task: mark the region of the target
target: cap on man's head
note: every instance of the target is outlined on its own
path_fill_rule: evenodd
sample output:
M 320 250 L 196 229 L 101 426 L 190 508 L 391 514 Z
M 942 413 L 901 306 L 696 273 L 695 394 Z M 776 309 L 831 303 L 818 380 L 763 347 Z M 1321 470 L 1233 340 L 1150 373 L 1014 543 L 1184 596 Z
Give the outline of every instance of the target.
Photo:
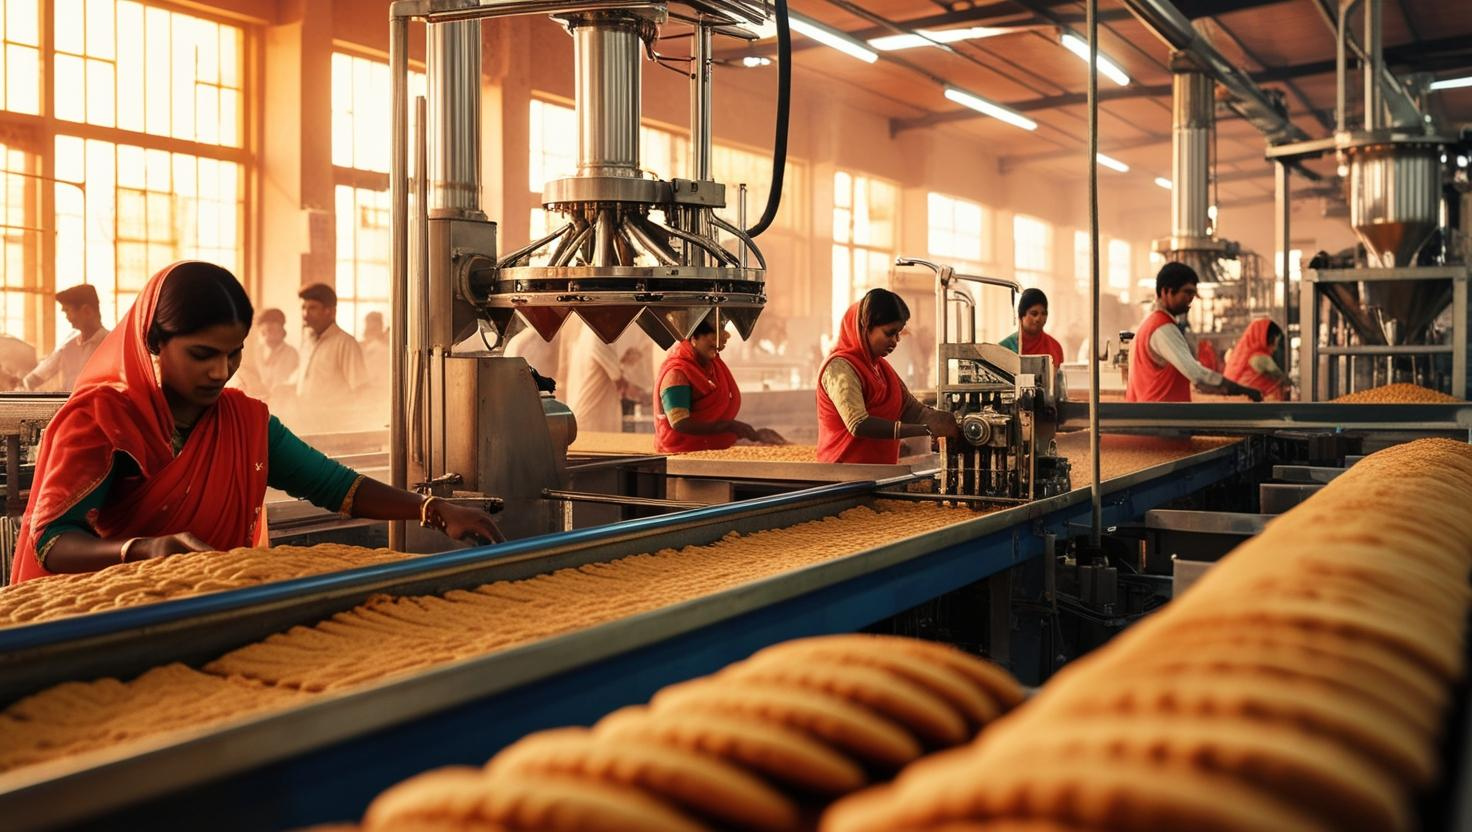
M 277 308 L 268 308 L 260 311 L 257 315 L 255 321 L 255 325 L 272 324 L 276 324 L 284 326 L 286 323 L 286 317 L 283 311 Z
M 55 301 L 65 306 L 89 306 L 95 308 L 100 306 L 99 297 L 94 286 L 87 284 L 82 284 L 65 289 L 55 294 Z
M 1156 283 L 1156 292 L 1157 296 L 1166 291 L 1177 291 L 1189 284 L 1199 283 L 1199 277 L 1195 270 L 1183 263 L 1171 261 L 1164 264 L 1157 274 Z
M 324 283 L 319 282 L 308 285 L 299 291 L 299 299 L 310 301 L 316 301 L 328 307 L 337 307 L 337 295 L 332 287 Z

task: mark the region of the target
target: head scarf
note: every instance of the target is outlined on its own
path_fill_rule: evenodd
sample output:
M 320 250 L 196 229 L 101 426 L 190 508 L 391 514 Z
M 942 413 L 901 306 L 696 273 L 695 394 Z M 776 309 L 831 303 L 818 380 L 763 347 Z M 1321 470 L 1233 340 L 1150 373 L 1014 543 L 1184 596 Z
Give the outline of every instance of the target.
M 236 390 L 226 389 L 219 400 L 199 417 L 178 457 L 173 453 L 174 420 L 161 385 L 155 358 L 146 345 L 161 290 L 171 273 L 193 261 L 183 261 L 164 268 L 151 278 L 115 329 L 106 336 L 80 372 L 74 391 L 46 429 L 37 459 L 35 478 L 17 546 L 12 583 L 49 574 L 36 557 L 37 535 L 111 475 L 116 454 L 125 454 L 137 465 L 138 475 L 115 480 L 106 505 L 89 522 L 104 540 L 158 536 L 188 531 L 221 550 L 264 542 L 265 525 L 262 510 L 267 474 L 268 412 L 265 405 Z
M 1271 319 L 1264 317 L 1252 321 L 1229 354 L 1223 376 L 1240 384 L 1260 390 L 1270 399 L 1281 399 L 1282 390 L 1278 380 L 1262 375 L 1252 368 L 1251 359 L 1260 354 L 1275 358 L 1270 341 Z

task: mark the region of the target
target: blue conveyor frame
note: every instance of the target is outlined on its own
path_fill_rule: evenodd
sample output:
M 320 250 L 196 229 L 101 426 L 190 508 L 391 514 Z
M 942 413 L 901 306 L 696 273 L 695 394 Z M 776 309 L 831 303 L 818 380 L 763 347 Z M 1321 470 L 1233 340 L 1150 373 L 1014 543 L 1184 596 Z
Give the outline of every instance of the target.
M 126 758 L 108 760 L 10 788 L 14 781 L 0 776 L 0 815 L 11 829 L 41 827 L 87 819 L 102 828 L 278 829 L 357 817 L 374 795 L 393 783 L 425 769 L 450 764 L 480 765 L 497 750 L 529 732 L 553 726 L 590 723 L 616 708 L 645 701 L 662 686 L 717 670 L 769 644 L 797 637 L 856 630 L 1039 556 L 1047 531 L 1062 536 L 1090 519 L 1086 490 L 1082 490 L 985 516 L 985 532 L 964 540 L 949 539 L 896 563 L 829 581 L 814 579 L 809 589 L 734 614 L 741 591 L 800 584 L 804 573 L 836 575 L 847 558 L 670 607 L 696 623 L 653 640 L 638 637 L 639 628 L 667 611 L 659 610 L 507 652 L 555 654 L 573 649 L 574 640 L 602 637 L 598 656 L 542 678 L 385 724 L 380 710 L 387 699 L 431 701 L 456 685 L 456 667 L 438 669 L 217 731 L 205 731 L 200 741 L 176 740 Z M 0 654 L 20 640 L 42 641 L 98 634 L 101 619 L 145 629 L 179 613 L 239 616 L 244 604 L 287 604 L 305 592 L 342 594 L 345 585 L 358 586 L 415 574 L 410 564 L 396 564 L 28 628 L 0 641 Z M 1145 511 L 1230 477 L 1255 461 L 1251 439 L 1108 482 L 1103 519 L 1110 525 L 1142 517 Z M 874 494 L 877 483 L 850 483 L 443 556 L 464 563 L 576 545 L 583 546 L 627 533 L 631 524 L 663 529 L 696 520 L 729 522 L 759 509 L 775 509 L 819 496 Z M 908 540 L 924 548 L 929 535 Z M 272 756 L 271 745 L 289 750 Z

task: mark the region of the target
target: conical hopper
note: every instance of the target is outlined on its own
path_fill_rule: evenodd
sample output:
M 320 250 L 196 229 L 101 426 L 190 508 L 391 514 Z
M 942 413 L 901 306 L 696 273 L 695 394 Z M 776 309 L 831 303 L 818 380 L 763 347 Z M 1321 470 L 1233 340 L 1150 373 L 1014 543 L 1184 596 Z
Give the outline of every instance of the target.
M 628 305 L 610 306 L 593 305 L 580 307 L 575 311 L 605 343 L 612 344 L 644 310 L 643 306 Z
M 744 341 L 749 341 L 762 310 L 761 307 L 732 307 L 722 310 L 724 315 L 732 322 Z
M 516 309 L 508 307 L 497 307 L 484 310 L 481 315 L 491 329 L 496 333 L 495 349 L 502 349 L 515 334 L 526 327 L 526 323 L 516 315 Z
M 518 312 L 528 324 L 532 326 L 545 341 L 551 341 L 563 325 L 572 310 L 566 307 L 542 306 L 524 306 L 516 308 Z
M 664 350 L 668 350 L 679 340 L 662 319 L 649 308 L 646 308 L 635 321 L 644 332 Z

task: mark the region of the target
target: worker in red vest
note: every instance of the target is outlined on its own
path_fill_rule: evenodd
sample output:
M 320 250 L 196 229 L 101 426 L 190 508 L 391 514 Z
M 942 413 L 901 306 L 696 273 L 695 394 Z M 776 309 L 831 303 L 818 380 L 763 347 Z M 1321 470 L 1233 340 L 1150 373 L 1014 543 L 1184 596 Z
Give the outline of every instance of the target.
M 1184 263 L 1170 262 L 1161 267 L 1156 280 L 1156 303 L 1137 331 L 1132 343 L 1126 400 L 1134 402 L 1190 402 L 1192 385 L 1201 392 L 1224 395 L 1245 395 L 1255 402 L 1262 400 L 1262 392 L 1226 379 L 1221 373 L 1202 367 L 1175 320 L 1186 313 L 1197 294 L 1198 274 Z

